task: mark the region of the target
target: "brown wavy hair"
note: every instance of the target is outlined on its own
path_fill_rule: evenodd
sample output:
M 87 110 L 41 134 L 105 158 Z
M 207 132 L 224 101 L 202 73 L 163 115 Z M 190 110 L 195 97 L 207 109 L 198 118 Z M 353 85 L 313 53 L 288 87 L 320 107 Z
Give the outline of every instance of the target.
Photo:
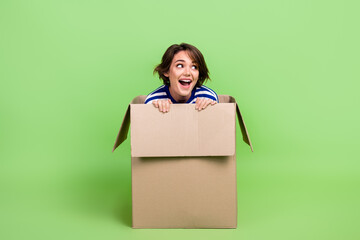
M 189 55 L 192 60 L 197 64 L 199 73 L 199 77 L 197 82 L 196 87 L 202 86 L 209 78 L 210 81 L 209 72 L 205 60 L 202 54 L 195 46 L 186 43 L 174 44 L 169 47 L 165 52 L 163 56 L 160 64 L 156 66 L 153 72 L 154 74 L 158 73 L 164 84 L 170 86 L 170 79 L 163 74 L 168 73 L 171 64 L 175 54 L 181 51 L 186 51 Z

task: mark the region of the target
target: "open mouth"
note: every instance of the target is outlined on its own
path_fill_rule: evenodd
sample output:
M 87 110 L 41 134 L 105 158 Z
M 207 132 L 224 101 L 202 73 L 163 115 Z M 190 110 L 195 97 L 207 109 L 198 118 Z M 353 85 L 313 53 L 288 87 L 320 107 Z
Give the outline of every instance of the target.
M 182 86 L 186 87 L 190 86 L 190 85 L 192 81 L 190 80 L 179 80 L 179 82 Z

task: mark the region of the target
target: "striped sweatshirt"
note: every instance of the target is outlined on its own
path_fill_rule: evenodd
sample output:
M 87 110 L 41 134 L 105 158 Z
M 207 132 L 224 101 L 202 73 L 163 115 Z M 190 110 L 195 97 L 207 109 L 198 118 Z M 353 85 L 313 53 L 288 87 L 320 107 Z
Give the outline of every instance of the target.
M 213 100 L 217 102 L 219 102 L 217 94 L 211 89 L 203 85 L 204 86 L 196 87 L 192 90 L 191 96 L 187 102 L 185 103 L 189 103 L 192 104 L 196 102 L 196 98 L 208 98 Z M 169 91 L 169 87 L 166 85 L 162 85 L 162 86 L 158 88 L 149 94 L 145 100 L 145 104 L 149 104 L 153 102 L 151 101 L 162 99 L 167 100 L 165 99 L 170 99 L 172 103 L 178 103 L 178 102 L 174 100 Z

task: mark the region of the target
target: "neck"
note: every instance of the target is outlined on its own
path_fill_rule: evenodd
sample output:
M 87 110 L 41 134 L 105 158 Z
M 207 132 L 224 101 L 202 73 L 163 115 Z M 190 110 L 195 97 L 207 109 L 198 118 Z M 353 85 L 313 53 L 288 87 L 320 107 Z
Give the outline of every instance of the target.
M 171 87 L 169 87 L 169 91 L 172 97 L 176 102 L 181 103 L 185 103 L 190 99 L 191 95 L 192 92 L 190 92 L 189 96 L 182 96 L 178 95 L 173 91 Z

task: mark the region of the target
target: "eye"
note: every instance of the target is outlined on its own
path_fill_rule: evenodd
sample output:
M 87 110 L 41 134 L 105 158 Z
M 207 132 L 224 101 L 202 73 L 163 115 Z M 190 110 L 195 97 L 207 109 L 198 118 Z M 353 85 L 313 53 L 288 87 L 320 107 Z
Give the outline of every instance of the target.
M 181 68 L 183 67 L 183 64 L 177 64 L 176 67 Z
M 192 69 L 198 69 L 198 68 L 195 64 L 194 66 L 193 64 Z

